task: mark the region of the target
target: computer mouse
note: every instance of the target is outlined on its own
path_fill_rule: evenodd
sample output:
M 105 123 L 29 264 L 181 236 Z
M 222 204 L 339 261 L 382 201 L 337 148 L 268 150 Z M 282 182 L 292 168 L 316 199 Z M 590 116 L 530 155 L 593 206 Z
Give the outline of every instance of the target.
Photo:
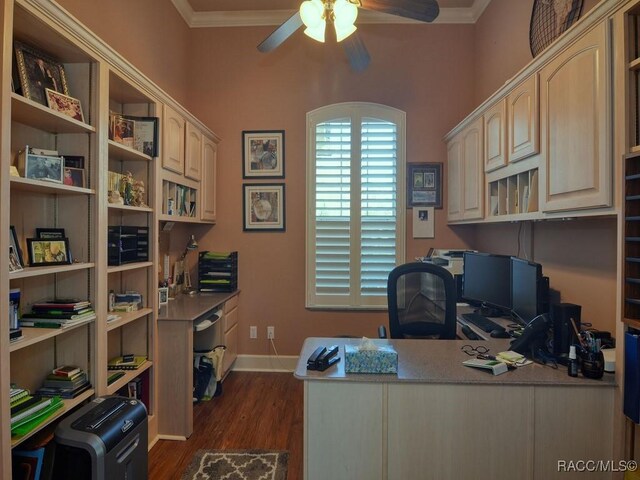
M 508 332 L 504 329 L 494 329 L 494 330 L 490 332 L 490 336 L 494 338 L 510 338 L 510 336 Z

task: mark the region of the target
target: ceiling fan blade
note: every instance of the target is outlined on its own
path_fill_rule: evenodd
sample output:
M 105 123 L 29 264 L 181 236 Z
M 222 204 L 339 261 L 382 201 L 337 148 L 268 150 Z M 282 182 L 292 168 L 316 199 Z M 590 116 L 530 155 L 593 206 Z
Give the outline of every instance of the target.
M 356 72 L 363 72 L 368 66 L 371 59 L 369 54 L 360 36 L 355 32 L 344 40 L 342 42 L 346 54 L 352 69 Z
M 288 19 L 274 31 L 261 43 L 257 47 L 260 52 L 265 53 L 272 51 L 280 45 L 299 29 L 303 24 L 299 11 L 298 11 Z
M 439 6 L 437 0 L 361 0 L 362 8 L 375 11 L 394 15 L 413 19 L 424 22 L 432 22 L 439 14 Z

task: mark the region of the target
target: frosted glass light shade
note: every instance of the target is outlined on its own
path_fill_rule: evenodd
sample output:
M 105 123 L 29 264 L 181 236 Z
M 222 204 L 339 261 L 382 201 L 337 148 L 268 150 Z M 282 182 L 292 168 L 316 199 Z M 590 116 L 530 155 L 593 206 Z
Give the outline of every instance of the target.
M 312 27 L 307 27 L 304 31 L 305 34 L 311 38 L 319 42 L 323 43 L 325 42 L 325 38 L 326 20 L 322 19 L 318 26 Z
M 323 21 L 324 7 L 321 0 L 306 0 L 301 4 L 300 8 L 300 12 L 301 18 L 306 27 L 311 28 L 315 28 L 319 26 Z
M 354 23 L 357 18 L 358 12 L 358 7 L 347 0 L 336 0 L 336 1 L 333 7 L 334 17 L 334 25 L 336 32 L 336 40 L 339 42 L 343 40 L 356 31 Z

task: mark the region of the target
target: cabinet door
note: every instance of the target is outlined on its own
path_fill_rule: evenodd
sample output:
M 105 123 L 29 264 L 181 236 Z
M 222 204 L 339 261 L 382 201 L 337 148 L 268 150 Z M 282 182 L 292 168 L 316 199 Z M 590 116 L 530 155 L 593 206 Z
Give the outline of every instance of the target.
M 216 199 L 217 187 L 216 183 L 217 167 L 217 144 L 207 137 L 203 135 L 202 164 L 202 168 L 201 199 L 202 203 L 200 211 L 202 220 L 211 221 L 216 221 Z
M 202 160 L 203 150 L 203 137 L 201 132 L 190 123 L 187 122 L 186 129 L 185 165 L 184 173 L 185 177 L 198 181 L 201 179 Z
M 448 201 L 447 203 L 448 221 L 462 220 L 462 198 L 463 194 L 462 185 L 462 145 L 460 135 L 451 139 L 447 146 L 447 173 Z
M 612 205 L 612 161 L 610 155 L 610 135 L 609 66 L 610 60 L 608 52 L 607 22 L 603 22 L 588 33 L 541 70 L 540 77 L 542 161 L 540 167 L 540 192 L 541 210 L 547 212 L 594 208 Z
M 231 329 L 224 333 L 224 344 L 226 348 L 223 361 L 223 367 L 222 376 L 226 375 L 237 357 L 238 353 L 238 326 L 236 323 Z M 237 309 L 233 311 L 237 313 Z
M 167 105 L 164 105 L 163 126 L 162 164 L 163 168 L 170 170 L 176 173 L 183 174 L 184 170 L 185 154 L 185 121 L 180 115 Z
M 484 203 L 483 194 L 484 190 L 483 159 L 483 119 L 479 118 L 462 132 L 462 140 L 463 160 L 462 164 L 463 194 L 463 219 L 481 219 L 484 215 L 483 207 Z
M 508 162 L 514 162 L 539 153 L 539 122 L 538 75 L 533 75 L 516 87 L 507 97 L 508 119 Z
M 507 115 L 507 106 L 506 99 L 502 99 L 486 112 L 483 117 L 484 119 L 484 169 L 486 173 L 506 165 L 507 161 L 506 121 Z

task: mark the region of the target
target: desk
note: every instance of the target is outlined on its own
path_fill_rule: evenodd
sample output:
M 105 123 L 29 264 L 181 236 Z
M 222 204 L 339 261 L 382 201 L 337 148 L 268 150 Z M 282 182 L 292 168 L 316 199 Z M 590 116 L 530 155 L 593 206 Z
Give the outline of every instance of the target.
M 226 293 L 202 293 L 192 296 L 180 295 L 161 307 L 158 319 L 158 372 L 158 430 L 160 438 L 166 439 L 185 440 L 193 433 L 193 327 L 195 322 L 207 317 L 224 305 L 224 316 L 210 328 L 217 328 L 216 343 L 226 344 L 227 332 L 237 329 L 237 291 Z M 230 367 L 232 356 L 225 353 L 225 370 Z
M 602 473 L 557 473 L 557 460 L 612 459 L 615 379 L 609 373 L 601 380 L 568 377 L 565 367 L 557 370 L 532 364 L 496 377 L 484 371 L 463 366 L 461 361 L 471 358 L 459 349 L 469 340 L 373 340 L 377 343 L 392 344 L 398 353 L 398 375 L 348 374 L 344 372 L 344 344 L 358 343 L 356 339 L 309 338 L 304 343 L 295 373 L 296 378 L 304 381 L 304 476 L 306 480 L 317 480 L 330 478 L 355 480 L 456 479 L 479 478 L 496 479 L 611 478 Z M 306 371 L 306 359 L 319 345 L 340 344 L 341 362 L 324 372 Z M 509 341 L 501 338 L 473 344 L 486 345 L 494 353 L 508 349 Z

